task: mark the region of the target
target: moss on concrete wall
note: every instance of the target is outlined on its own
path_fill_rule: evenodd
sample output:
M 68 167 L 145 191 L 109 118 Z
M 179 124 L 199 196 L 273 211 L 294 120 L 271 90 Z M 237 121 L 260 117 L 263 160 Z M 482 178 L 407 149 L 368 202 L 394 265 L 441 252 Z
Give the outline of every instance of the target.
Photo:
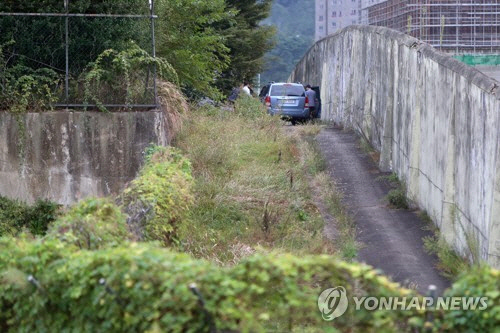
M 465 256 L 480 253 L 481 258 L 500 268 L 500 91 L 496 81 L 486 76 L 479 71 L 437 51 L 425 43 L 396 31 L 381 27 L 365 26 L 351 26 L 315 44 L 297 66 L 289 79 L 320 86 L 323 104 L 322 119 L 335 121 L 362 133 L 381 154 L 380 167 L 385 170 L 393 170 L 407 185 L 407 194 L 419 207 L 427 211 L 448 242 Z M 470 249 L 471 237 L 476 239 L 477 249 Z
M 123 189 L 124 185 L 135 177 L 143 161 L 143 151 L 151 143 L 167 145 L 167 130 L 163 112 L 158 111 L 140 112 L 118 112 L 114 113 L 62 111 L 58 112 L 32 113 L 16 115 L 0 111 L 0 195 L 32 202 L 39 198 L 47 199 L 63 204 L 69 204 L 87 196 L 103 196 L 116 193 Z

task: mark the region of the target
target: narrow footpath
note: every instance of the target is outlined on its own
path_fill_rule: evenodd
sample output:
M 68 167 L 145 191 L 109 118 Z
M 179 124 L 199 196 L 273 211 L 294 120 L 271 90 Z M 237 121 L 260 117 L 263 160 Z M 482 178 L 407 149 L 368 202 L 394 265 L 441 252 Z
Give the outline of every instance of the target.
M 343 191 L 344 199 L 344 204 L 355 221 L 357 230 L 357 241 L 361 243 L 361 248 L 358 252 L 358 260 L 381 270 L 395 281 L 426 294 L 430 284 L 436 285 L 438 294 L 442 293 L 450 284 L 448 280 L 441 276 L 435 267 L 437 259 L 424 251 L 422 238 L 431 234 L 423 230 L 424 222 L 412 211 L 392 209 L 387 204 L 385 197 L 390 189 L 385 182 L 376 179 L 382 175 L 374 161 L 364 152 L 360 149 L 358 137 L 351 131 L 344 131 L 338 128 L 326 128 L 316 137 L 321 151 L 326 161 L 328 170 L 339 190 Z

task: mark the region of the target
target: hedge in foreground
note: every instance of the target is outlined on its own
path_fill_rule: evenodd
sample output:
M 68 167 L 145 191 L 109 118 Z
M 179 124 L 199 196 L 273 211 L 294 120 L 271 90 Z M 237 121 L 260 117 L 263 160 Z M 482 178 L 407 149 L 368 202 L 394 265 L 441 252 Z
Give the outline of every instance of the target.
M 484 267 L 461 277 L 446 294 L 456 296 L 489 296 L 488 308 L 484 311 L 433 312 L 434 323 L 424 325 L 425 312 L 419 310 L 401 311 L 356 311 L 352 303 L 345 314 L 331 322 L 323 321 L 317 307 L 317 297 L 323 289 L 343 285 L 349 296 L 388 296 L 411 297 L 413 292 L 399 287 L 367 266 L 343 262 L 328 256 L 315 256 L 300 258 L 289 255 L 261 254 L 246 258 L 234 267 L 224 268 L 161 248 L 154 244 L 125 243 L 120 246 L 91 251 L 83 250 L 55 239 L 35 240 L 2 238 L 0 242 L 0 332 L 207 332 L 215 325 L 220 332 L 229 330 L 247 332 L 280 331 L 297 332 L 422 332 L 425 325 L 435 332 L 497 332 L 499 326 L 499 271 Z M 189 289 L 194 282 L 198 289 Z
M 462 273 L 450 289 L 445 292 L 445 296 L 456 297 L 468 296 L 481 297 L 488 297 L 488 308 L 482 311 L 468 311 L 458 310 L 443 312 L 438 325 L 443 331 L 456 332 L 483 332 L 500 333 L 500 272 L 485 265 L 484 266 L 472 267 L 471 271 Z
M 93 251 L 83 250 L 56 240 L 0 239 L 0 332 L 103 332 L 143 332 L 147 331 L 168 332 L 207 332 L 212 321 L 219 330 L 259 331 L 315 331 L 336 332 L 332 323 L 323 321 L 316 305 L 319 292 L 328 287 L 342 285 L 352 294 L 355 288 L 373 296 L 407 295 L 410 291 L 401 289 L 366 266 L 345 263 L 327 256 L 299 258 L 287 255 L 256 255 L 231 268 L 222 268 L 204 261 L 195 260 L 184 254 L 174 253 L 151 244 L 130 243 L 123 246 Z M 398 332 L 411 313 L 389 312 L 350 311 L 342 317 L 335 320 L 335 327 L 343 331 L 354 325 L 366 332 L 376 331 L 379 326 L 390 332 Z M 203 309 L 200 300 L 189 287 L 195 282 L 206 304 Z

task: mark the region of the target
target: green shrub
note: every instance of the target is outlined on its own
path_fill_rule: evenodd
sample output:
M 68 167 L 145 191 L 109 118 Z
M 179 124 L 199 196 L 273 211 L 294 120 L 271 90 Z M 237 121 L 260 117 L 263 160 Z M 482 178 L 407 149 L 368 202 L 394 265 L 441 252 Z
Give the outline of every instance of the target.
M 8 61 L 3 54 L 6 48 L 15 46 L 13 41 L 2 43 L 0 42 L 0 110 L 8 110 L 12 112 L 19 113 L 25 112 L 28 110 L 39 111 L 49 109 L 52 103 L 56 100 L 56 96 L 59 80 L 57 73 L 52 70 L 47 68 L 35 69 L 19 64 L 15 66 L 8 66 Z
M 472 297 L 488 297 L 488 306 L 485 310 L 477 311 L 457 310 L 445 311 L 439 323 L 440 329 L 445 329 L 449 332 L 489 332 L 496 333 L 500 332 L 500 271 L 491 268 L 485 265 L 478 267 L 474 267 L 469 271 L 462 273 L 457 280 L 445 294 L 445 296 Z
M 177 230 L 184 220 L 193 199 L 191 192 L 192 179 L 190 162 L 175 148 L 148 148 L 152 155 L 146 157 L 146 163 L 139 175 L 123 193 L 121 199 L 125 211 L 129 216 L 129 225 L 139 239 L 144 240 L 158 240 L 167 247 L 178 240 Z
M 126 217 L 114 203 L 109 199 L 104 198 L 98 199 L 92 198 L 88 198 L 74 205 L 70 210 L 51 225 L 47 235 L 47 239 L 58 239 L 64 242 L 76 245 L 80 248 L 92 250 L 98 249 L 107 246 L 113 246 L 121 243 L 131 237 L 126 225 Z
M 144 93 L 144 77 L 150 68 L 154 65 L 157 71 L 158 77 L 165 79 L 178 85 L 178 79 L 177 74 L 171 65 L 164 58 L 154 58 L 132 41 L 123 51 L 117 51 L 113 49 L 109 49 L 102 52 L 95 61 L 89 63 L 81 75 L 80 79 L 84 88 L 84 95 L 79 97 L 83 98 L 84 102 L 90 104 L 95 103 L 101 111 L 108 111 L 103 105 L 103 100 L 110 104 L 117 104 L 124 103 L 128 105 L 134 104 L 149 103 L 152 96 Z
M 30 206 L 21 202 L 3 197 L 0 196 L 0 236 L 5 235 L 15 236 L 24 230 L 29 232 L 34 235 L 44 235 L 46 232 L 49 225 L 56 219 L 59 212 L 60 205 L 46 200 L 39 200 L 34 205 Z
M 271 254 L 251 256 L 232 268 L 225 268 L 147 244 L 124 244 L 124 246 L 93 251 L 79 250 L 55 240 L 40 240 L 29 242 L 23 239 L 0 239 L 0 331 L 5 332 L 79 331 L 86 332 L 209 332 L 210 316 L 219 330 L 300 332 L 306 331 L 323 332 L 351 331 L 355 327 L 364 332 L 400 332 L 410 316 L 416 314 L 409 311 L 355 311 L 351 305 L 347 313 L 333 323 L 323 321 L 317 307 L 317 298 L 322 289 L 342 285 L 350 295 L 361 292 L 372 296 L 409 295 L 409 291 L 398 287 L 365 265 L 343 263 L 329 256 L 297 257 Z M 190 288 L 190 283 L 195 283 L 205 302 L 206 315 L 197 297 Z
M 391 205 L 395 207 L 396 208 L 404 209 L 408 209 L 409 207 L 404 188 L 398 188 L 396 189 L 392 189 L 387 195 L 387 199 Z
M 400 288 L 369 267 L 358 263 L 350 264 L 325 255 L 296 257 L 291 255 L 259 254 L 247 257 L 232 267 L 222 267 L 146 243 L 128 243 L 95 251 L 81 250 L 76 246 L 53 239 L 0 238 L 0 332 L 58 332 L 67 331 L 90 332 L 208 332 L 212 321 L 219 331 L 228 330 L 250 332 L 421 332 L 426 314 L 419 310 L 356 310 L 350 296 L 397 297 L 413 297 L 413 292 Z M 463 275 L 445 295 L 450 296 L 488 297 L 488 309 L 483 311 L 433 311 L 431 317 L 435 318 L 431 328 L 436 332 L 498 332 L 500 313 L 500 274 L 498 270 L 482 267 L 477 270 Z M 336 286 L 345 286 L 350 302 L 346 313 L 332 322 L 323 321 L 317 307 L 317 298 L 321 291 Z M 194 282 L 206 305 L 200 305 L 200 300 L 189 287 Z

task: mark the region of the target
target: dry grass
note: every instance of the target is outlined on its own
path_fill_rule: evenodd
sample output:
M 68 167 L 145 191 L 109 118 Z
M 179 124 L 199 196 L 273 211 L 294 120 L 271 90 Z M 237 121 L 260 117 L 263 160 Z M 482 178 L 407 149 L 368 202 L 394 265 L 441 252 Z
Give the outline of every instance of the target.
M 206 258 L 221 264 L 232 264 L 239 261 L 241 257 L 256 251 L 266 251 L 270 249 L 302 255 L 306 254 L 333 253 L 334 249 L 323 233 L 324 221 L 316 205 L 309 186 L 308 170 L 316 168 L 314 156 L 309 156 L 311 148 L 300 134 L 289 136 L 283 129 L 283 124 L 279 119 L 266 115 L 259 102 L 245 100 L 232 112 L 209 107 L 190 113 L 184 127 L 176 141 L 178 146 L 186 152 L 193 165 L 195 180 L 196 204 L 191 213 L 191 221 L 183 232 L 184 249 L 197 257 Z M 303 127 L 309 131 L 317 131 L 317 127 Z
M 168 130 L 168 136 L 169 142 L 182 130 L 183 118 L 187 116 L 189 112 L 189 105 L 185 97 L 178 87 L 172 83 L 164 81 L 159 81 L 157 86 L 158 90 L 158 100 L 162 110 L 166 115 L 165 119 L 166 121 L 166 127 Z

